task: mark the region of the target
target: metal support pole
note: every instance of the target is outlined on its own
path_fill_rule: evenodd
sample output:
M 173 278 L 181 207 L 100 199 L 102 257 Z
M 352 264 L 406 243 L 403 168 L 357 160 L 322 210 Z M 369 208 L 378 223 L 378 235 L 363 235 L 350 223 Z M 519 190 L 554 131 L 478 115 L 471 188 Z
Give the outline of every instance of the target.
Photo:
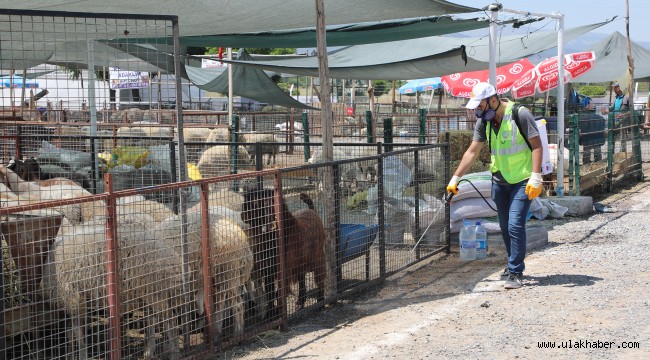
M 383 130 L 384 134 L 384 143 L 387 144 L 392 144 L 386 146 L 384 150 L 388 152 L 393 151 L 393 127 L 392 118 L 389 117 L 384 119 L 384 126 Z
M 304 157 L 306 163 L 311 158 L 310 145 L 309 127 L 308 114 L 307 112 L 303 112 L 301 115 L 301 121 L 303 126 L 304 136 L 303 134 L 304 152 Z
M 426 142 L 426 119 L 427 109 L 420 109 L 419 116 L 419 143 L 421 144 L 425 144 Z
M 372 111 L 366 111 L 366 129 L 367 141 L 369 144 L 374 143 L 373 130 L 373 115 Z

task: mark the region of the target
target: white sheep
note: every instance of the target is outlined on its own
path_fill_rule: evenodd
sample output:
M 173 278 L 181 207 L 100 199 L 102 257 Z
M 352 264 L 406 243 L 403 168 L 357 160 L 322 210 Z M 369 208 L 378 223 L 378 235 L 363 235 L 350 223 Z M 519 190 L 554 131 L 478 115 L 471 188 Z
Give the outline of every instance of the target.
M 186 155 L 189 162 L 196 164 L 200 156 L 204 149 L 205 145 L 187 144 L 188 143 L 205 143 L 210 133 L 211 129 L 203 127 L 192 127 L 188 128 L 183 128 L 183 136 L 186 148 Z
M 244 325 L 244 301 L 241 295 L 241 290 L 249 283 L 253 266 L 253 255 L 250 249 L 247 238 L 243 230 L 247 225 L 243 223 L 238 212 L 224 207 L 214 207 L 209 207 L 209 223 L 210 273 L 214 296 L 213 307 L 210 311 L 212 316 L 213 341 L 217 341 L 221 335 L 226 312 L 230 310 L 234 319 L 234 336 L 243 335 Z M 196 279 L 193 283 L 192 289 L 197 292 L 197 300 L 199 304 L 199 314 L 204 310 L 203 301 L 203 276 L 202 225 L 200 208 L 196 208 L 187 213 L 187 237 L 191 271 L 197 274 Z M 155 229 L 157 239 L 164 239 L 167 244 L 176 243 L 174 247 L 180 254 L 181 246 L 181 215 L 176 215 L 157 225 Z
M 263 133 L 244 133 L 241 137 L 241 141 L 245 143 L 250 143 L 250 145 L 245 146 L 251 157 L 251 161 L 253 161 L 256 155 L 256 147 L 255 143 L 262 143 L 261 147 L 262 155 L 267 154 L 268 156 L 267 160 L 266 165 L 271 165 L 271 156 L 273 159 L 273 164 L 276 164 L 276 156 L 279 150 L 279 145 L 276 140 L 273 134 Z
M 340 181 L 346 186 L 341 186 L 348 194 L 355 192 L 357 187 L 357 180 L 358 168 L 356 164 L 352 163 L 341 164 L 339 168 L 340 176 L 339 174 Z M 350 159 L 351 157 L 347 152 L 337 148 L 333 148 L 333 161 L 344 160 Z M 323 162 L 323 153 L 321 148 L 319 148 L 314 151 L 312 157 L 307 161 L 312 164 L 315 164 Z M 317 172 L 320 179 L 323 177 L 323 168 L 319 167 Z
M 290 127 L 290 122 L 283 122 L 285 123 L 280 123 L 275 125 L 275 128 L 280 131 L 286 131 L 290 130 L 289 125 Z M 295 120 L 293 124 L 294 126 L 294 131 L 296 134 L 304 132 L 303 131 L 303 126 L 301 122 L 296 122 Z
M 197 165 L 197 166 L 202 177 L 206 178 L 208 177 L 221 176 L 230 174 L 231 166 L 231 145 L 215 145 L 205 150 L 202 154 Z M 237 153 L 236 162 L 238 170 L 254 170 L 254 167 L 250 161 L 250 157 L 245 147 L 241 146 L 237 146 Z
M 180 358 L 177 330 L 173 311 L 183 305 L 181 296 L 183 287 L 182 258 L 175 250 L 155 238 L 155 231 L 142 231 L 153 222 L 150 216 L 119 211 L 117 218 L 118 265 L 117 270 L 121 309 L 120 313 L 143 309 L 146 317 L 146 328 L 144 357 L 149 359 L 158 358 L 155 353 L 155 333 L 157 324 L 162 324 L 165 356 L 171 359 Z M 43 267 L 43 278 L 41 286 L 45 295 L 54 302 L 60 305 L 73 320 L 72 337 L 79 346 L 79 359 L 87 359 L 88 353 L 85 338 L 86 321 L 89 311 L 107 308 L 106 225 L 103 219 L 96 219 L 84 225 L 62 227 L 50 250 L 47 260 Z
M 14 194 L 18 195 L 24 202 L 35 202 L 53 200 L 71 199 L 86 196 L 91 196 L 92 194 L 80 186 L 69 183 L 56 183 L 50 186 L 41 186 L 33 182 L 29 182 L 22 180 L 19 176 L 9 169 L 0 165 L 0 177 L 3 177 L 9 185 Z M 104 201 L 92 201 L 68 205 L 58 206 L 53 209 L 60 212 L 74 224 L 85 222 L 104 212 Z
M 230 132 L 228 128 L 226 127 L 219 127 L 211 130 L 206 140 L 207 143 L 222 142 L 229 142 L 231 141 L 230 136 Z

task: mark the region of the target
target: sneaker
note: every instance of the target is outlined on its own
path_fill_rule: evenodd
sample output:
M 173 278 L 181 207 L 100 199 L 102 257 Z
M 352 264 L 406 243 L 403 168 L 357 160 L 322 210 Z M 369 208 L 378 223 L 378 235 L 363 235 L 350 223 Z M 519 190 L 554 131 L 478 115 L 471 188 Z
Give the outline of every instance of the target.
M 501 272 L 500 277 L 505 278 L 507 278 L 510 274 L 510 273 L 507 266 L 506 266 L 502 273 Z
M 519 274 L 510 273 L 507 280 L 504 285 L 505 289 L 517 289 L 522 287 L 523 285 L 523 281 L 522 276 L 523 275 Z

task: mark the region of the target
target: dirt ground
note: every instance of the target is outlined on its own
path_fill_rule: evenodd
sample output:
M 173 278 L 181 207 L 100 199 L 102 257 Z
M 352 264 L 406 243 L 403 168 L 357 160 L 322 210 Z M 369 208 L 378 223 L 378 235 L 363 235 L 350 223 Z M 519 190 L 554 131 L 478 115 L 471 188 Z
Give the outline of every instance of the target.
M 650 183 L 644 182 L 601 200 L 613 211 L 583 217 L 541 221 L 549 230 L 549 245 L 527 255 L 523 289 L 505 290 L 499 275 L 505 264 L 505 255 L 492 253 L 486 260 L 460 262 L 457 252 L 426 261 L 388 279 L 382 287 L 321 310 L 290 326 L 287 332 L 269 331 L 212 359 L 297 359 L 306 358 L 329 359 L 526 359 L 540 358 L 567 359 L 650 359 L 650 280 L 648 246 L 650 231 L 647 215 L 650 203 Z

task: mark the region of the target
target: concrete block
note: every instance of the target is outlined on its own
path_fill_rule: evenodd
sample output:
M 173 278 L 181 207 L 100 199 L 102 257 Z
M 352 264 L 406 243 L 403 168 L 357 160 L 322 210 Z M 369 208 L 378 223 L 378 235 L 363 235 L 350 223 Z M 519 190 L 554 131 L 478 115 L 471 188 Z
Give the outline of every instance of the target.
M 589 196 L 564 196 L 560 197 L 556 196 L 551 196 L 549 197 L 544 197 L 544 199 L 551 201 L 557 204 L 569 208 L 565 216 L 581 216 L 588 215 L 593 213 L 593 198 Z

